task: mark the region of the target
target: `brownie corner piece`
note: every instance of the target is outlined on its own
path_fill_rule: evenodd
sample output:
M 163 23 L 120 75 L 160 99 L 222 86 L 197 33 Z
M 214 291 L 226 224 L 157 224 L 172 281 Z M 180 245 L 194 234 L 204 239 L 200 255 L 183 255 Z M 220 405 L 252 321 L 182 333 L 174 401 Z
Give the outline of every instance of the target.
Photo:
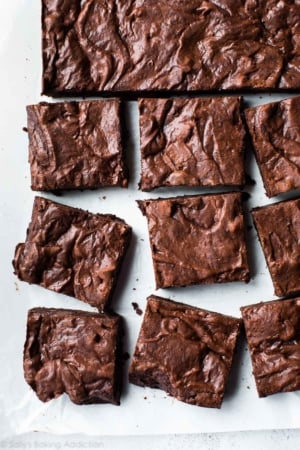
M 143 98 L 139 99 L 139 110 L 141 161 L 141 173 L 140 188 L 144 191 L 149 191 L 157 187 L 168 186 L 241 186 L 245 184 L 244 163 L 244 147 L 245 131 L 241 116 L 241 97 L 221 97 L 217 98 L 175 98 L 171 99 Z
M 250 352 L 254 376 L 259 397 L 264 397 L 275 393 L 295 391 L 300 389 L 300 356 L 299 352 L 300 342 L 300 298 L 291 298 L 293 299 L 278 300 L 246 306 L 241 308 L 248 344 Z
M 245 110 L 245 116 L 256 158 L 262 177 L 267 196 L 272 197 L 276 195 L 300 188 L 300 96 L 253 107 Z
M 189 404 L 213 408 L 220 408 L 222 403 L 232 363 L 237 341 L 241 328 L 241 320 L 169 300 L 155 296 L 149 296 L 147 306 L 129 371 L 129 381 L 135 385 L 161 389 L 177 399 Z
M 148 223 L 149 236 L 156 282 L 156 287 L 160 288 L 198 284 L 206 284 L 239 281 L 249 282 L 250 276 L 245 238 L 244 221 L 241 192 L 223 194 L 187 196 L 150 200 L 139 201 L 138 204 L 142 212 L 146 216 Z
M 67 393 L 71 401 L 77 404 L 108 403 L 119 405 L 120 401 L 122 370 L 121 346 L 122 324 L 121 317 L 89 312 L 49 308 L 33 308 L 28 313 L 26 342 L 25 340 L 23 364 L 25 380 L 34 390 L 41 401 L 46 402 Z
M 106 100 L 80 101 L 67 101 L 55 103 L 41 103 L 27 106 L 27 125 L 29 141 L 29 158 L 31 174 L 31 186 L 33 190 L 44 191 L 51 191 L 67 189 L 92 189 L 109 186 L 128 187 L 128 174 L 124 159 L 120 116 L 121 112 L 119 99 L 106 99 Z
M 300 280 L 299 276 L 300 266 L 300 260 L 299 256 L 300 252 L 300 199 L 294 199 L 292 200 L 284 201 L 265 206 L 254 208 L 252 214 L 258 235 L 265 257 L 274 287 L 275 293 L 278 297 L 297 294 L 300 290 Z
M 48 289 L 74 297 L 102 310 L 106 307 L 112 295 L 121 265 L 129 244 L 131 235 L 131 227 L 123 220 L 108 214 L 94 214 L 45 199 L 37 196 L 34 201 L 31 221 L 28 229 L 25 243 L 17 245 L 13 262 L 15 273 L 20 279 L 32 284 L 37 284 Z

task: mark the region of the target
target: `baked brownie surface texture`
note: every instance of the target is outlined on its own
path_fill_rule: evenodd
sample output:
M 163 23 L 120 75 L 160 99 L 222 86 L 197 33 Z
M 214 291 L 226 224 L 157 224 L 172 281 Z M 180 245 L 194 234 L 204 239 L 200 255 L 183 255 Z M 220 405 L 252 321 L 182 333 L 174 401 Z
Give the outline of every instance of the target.
M 276 296 L 283 296 L 300 292 L 300 199 L 290 200 L 291 201 L 282 202 L 264 207 L 256 208 L 252 211 L 253 218 L 272 279 Z
M 122 220 L 110 215 L 92 214 L 82 210 L 66 206 L 40 197 L 36 197 L 34 203 L 31 222 L 27 231 L 26 242 L 17 246 L 13 263 L 17 276 L 22 280 L 59 292 L 75 297 L 100 309 L 104 308 L 111 296 L 120 265 L 128 245 L 132 229 Z
M 24 350 L 24 373 L 26 381 L 34 390 L 40 400 L 45 402 L 58 397 L 65 392 L 75 404 L 106 403 L 120 404 L 121 356 L 121 320 L 119 316 L 109 316 L 102 314 L 68 310 L 39 308 L 34 308 L 28 312 L 27 335 Z
M 129 371 L 129 381 L 137 385 L 163 389 L 180 401 L 200 406 L 220 408 L 223 398 L 226 384 L 230 370 L 238 336 L 240 332 L 241 320 L 168 300 L 151 295 L 148 299 L 147 307 Z
M 257 160 L 262 176 L 267 195 L 271 197 L 300 187 L 300 97 L 296 97 L 281 101 L 246 109 L 245 114 Z
M 121 139 L 120 114 L 120 102 L 116 100 L 70 102 L 56 103 L 43 103 L 27 106 L 27 124 L 29 139 L 29 154 L 32 188 L 34 190 L 50 190 L 80 188 L 94 188 L 102 186 L 119 186 L 126 187 L 128 183 L 126 170 L 123 160 L 123 153 Z
M 219 97 L 221 98 L 161 99 L 139 99 L 141 156 L 142 158 L 141 189 L 146 191 L 161 186 L 191 185 L 210 186 L 226 185 L 239 186 L 244 185 L 244 141 L 245 133 L 240 114 L 241 98 Z
M 248 282 L 250 278 L 245 240 L 244 221 L 241 202 L 241 193 L 222 194 L 178 197 L 153 200 L 138 201 L 141 211 L 147 217 L 152 256 L 157 288 L 162 288 L 176 286 L 184 286 L 194 284 L 205 284 L 234 281 L 244 281 Z
M 283 392 L 294 391 L 300 389 L 300 298 L 285 300 L 279 300 L 247 306 L 241 309 L 251 356 L 253 371 L 259 396 L 262 397 L 279 392 Z
M 42 0 L 43 56 L 43 91 L 48 94 L 59 95 L 70 93 L 124 92 L 170 90 L 184 90 L 281 89 L 298 89 L 300 85 L 300 73 L 299 69 L 300 47 L 298 36 L 300 32 L 300 6 L 296 0 L 231 1 L 175 0 L 162 1 L 112 0 L 70 0 L 66 2 L 54 0 Z

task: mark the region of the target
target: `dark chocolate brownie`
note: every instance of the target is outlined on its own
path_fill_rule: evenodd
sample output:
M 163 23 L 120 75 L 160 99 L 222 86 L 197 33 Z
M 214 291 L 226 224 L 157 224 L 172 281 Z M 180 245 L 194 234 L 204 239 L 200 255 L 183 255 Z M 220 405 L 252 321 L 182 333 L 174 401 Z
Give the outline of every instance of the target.
M 245 110 L 245 114 L 256 157 L 262 176 L 267 195 L 271 197 L 300 187 L 300 97 L 296 97 L 281 101 L 250 108 Z
M 183 1 L 131 0 L 124 1 L 78 0 L 61 1 L 53 0 L 42 0 L 43 89 L 44 93 L 53 95 L 110 93 L 121 92 L 126 93 L 146 91 L 198 91 L 249 89 L 300 89 L 300 73 L 299 69 L 300 47 L 298 36 L 300 32 L 300 6 L 297 0 L 261 0 L 257 1 L 225 0 L 187 0 Z
M 127 187 L 128 183 L 121 140 L 120 111 L 120 102 L 116 100 L 68 102 L 50 104 L 45 102 L 35 105 L 27 106 L 29 146 L 29 156 L 31 173 L 32 190 L 45 190 L 95 188 L 102 186 L 116 186 Z
M 272 279 L 276 296 L 283 296 L 300 292 L 300 198 L 288 201 L 282 202 L 263 207 L 255 208 L 252 212 L 253 218 Z
M 245 241 L 244 222 L 241 200 L 241 193 L 227 193 L 225 194 L 190 196 L 138 201 L 142 213 L 147 217 L 150 241 L 157 288 L 162 288 L 174 286 L 182 286 L 194 284 L 205 284 L 235 281 L 249 281 L 249 271 Z
M 226 384 L 232 364 L 233 357 L 241 326 L 241 320 L 179 303 L 151 295 L 148 299 L 147 307 L 129 371 L 129 382 L 142 386 L 162 389 L 181 401 L 199 406 L 220 408 L 224 395 Z
M 259 396 L 262 397 L 279 392 L 295 391 L 300 389 L 300 298 L 285 300 L 279 300 L 242 307 L 241 310 L 252 361 L 253 371 Z
M 103 309 L 109 300 L 116 281 L 119 268 L 129 242 L 131 229 L 123 220 L 111 215 L 92 214 L 85 211 L 60 204 L 40 197 L 36 197 L 34 203 L 31 222 L 27 231 L 26 242 L 17 246 L 13 263 L 17 276 L 22 280 L 59 292 L 75 297 L 99 309 Z
M 59 309 L 35 308 L 28 311 L 27 336 L 24 351 L 24 373 L 26 381 L 34 390 L 40 400 L 45 402 L 58 397 L 65 392 L 75 404 L 107 403 L 120 404 L 122 361 L 121 343 L 122 325 L 120 317 L 88 312 Z
M 147 191 L 160 186 L 176 186 L 180 185 L 199 186 L 242 186 L 245 182 L 243 162 L 244 156 L 244 139 L 245 133 L 240 113 L 241 105 L 241 98 L 219 97 L 220 98 L 162 99 L 139 99 L 140 123 L 140 134 L 142 165 L 141 181 L 140 186 L 142 190 Z

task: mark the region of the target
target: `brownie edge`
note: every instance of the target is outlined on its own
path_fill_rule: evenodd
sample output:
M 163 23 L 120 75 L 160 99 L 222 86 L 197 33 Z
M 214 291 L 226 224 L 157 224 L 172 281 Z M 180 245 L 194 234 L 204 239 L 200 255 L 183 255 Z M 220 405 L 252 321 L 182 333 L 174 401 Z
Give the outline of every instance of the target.
M 238 319 L 151 295 L 147 300 L 147 306 L 129 371 L 129 381 L 134 384 L 146 387 L 162 389 L 172 396 L 181 401 L 194 405 L 215 408 L 220 408 L 222 403 L 230 371 L 238 337 L 241 330 L 242 321 Z
M 24 347 L 24 358 L 23 363 L 25 379 L 35 392 L 40 400 L 46 402 L 57 397 L 66 392 L 72 401 L 77 404 L 111 403 L 119 406 L 120 400 L 122 373 L 122 350 L 121 339 L 123 326 L 121 316 L 111 315 L 72 310 L 49 308 L 33 308 L 28 312 L 26 341 Z

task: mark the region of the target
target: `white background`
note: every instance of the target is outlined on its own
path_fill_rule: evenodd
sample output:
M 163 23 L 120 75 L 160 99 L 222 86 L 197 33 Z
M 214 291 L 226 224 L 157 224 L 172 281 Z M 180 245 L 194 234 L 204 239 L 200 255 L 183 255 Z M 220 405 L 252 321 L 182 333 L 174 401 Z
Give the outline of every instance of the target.
M 27 161 L 27 135 L 21 130 L 26 124 L 25 104 L 40 102 L 41 57 L 40 52 L 40 13 L 38 0 L 12 0 L 0 3 L 0 81 L 1 91 L 0 118 L 0 239 L 1 245 L 0 272 L 1 276 L 0 331 L 0 384 L 0 434 L 3 448 L 136 448 L 213 448 L 251 448 L 257 445 L 267 448 L 294 448 L 299 436 L 300 418 L 299 393 L 281 394 L 258 400 L 253 380 L 248 353 L 244 342 L 240 346 L 224 403 L 220 411 L 186 405 L 166 396 L 165 392 L 125 385 L 121 408 L 110 405 L 74 406 L 65 396 L 46 404 L 40 403 L 22 378 L 22 355 L 27 310 L 33 306 L 49 306 L 89 309 L 86 305 L 76 300 L 19 282 L 13 275 L 11 263 L 15 245 L 25 239 L 25 231 L 29 221 L 34 194 L 30 189 L 30 179 Z M 111 212 L 125 219 L 134 228 L 134 237 L 115 296 L 114 308 L 127 319 L 127 349 L 131 355 L 142 318 L 132 310 L 131 302 L 137 302 L 144 311 L 146 297 L 154 292 L 154 281 L 145 220 L 136 207 L 135 199 L 198 192 L 202 190 L 173 189 L 145 195 L 137 191 L 139 172 L 137 112 L 135 102 L 128 104 L 126 121 L 132 136 L 128 143 L 128 158 L 132 176 L 129 190 L 110 189 L 87 192 L 69 193 L 57 199 L 50 194 L 46 197 L 95 212 Z M 157 294 L 227 314 L 238 315 L 240 306 L 274 298 L 272 285 L 254 230 L 248 230 L 250 259 L 254 277 L 248 285 L 238 283 L 214 286 L 161 290 Z M 250 189 L 251 197 L 248 207 L 263 205 L 270 202 L 265 196 L 258 171 L 252 157 L 248 156 L 248 170 L 258 183 Z M 282 97 L 257 95 L 244 98 L 249 105 L 263 103 Z M 290 431 L 276 431 L 236 432 L 240 430 L 268 430 L 294 427 Z M 51 436 L 44 435 L 41 431 L 52 432 Z M 79 432 L 90 435 L 73 435 Z M 223 431 L 235 431 L 226 435 Z

